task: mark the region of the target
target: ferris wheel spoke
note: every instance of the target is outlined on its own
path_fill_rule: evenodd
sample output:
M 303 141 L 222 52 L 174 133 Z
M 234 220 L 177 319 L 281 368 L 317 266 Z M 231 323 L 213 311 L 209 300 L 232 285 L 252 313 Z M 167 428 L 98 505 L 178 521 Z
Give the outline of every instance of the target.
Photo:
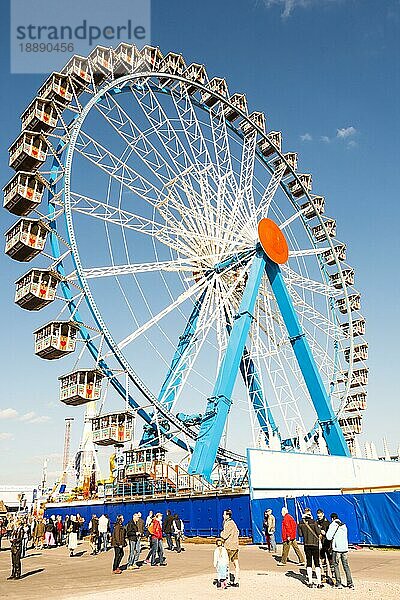
M 211 158 L 201 125 L 190 95 L 186 92 L 186 87 L 180 86 L 180 93 L 172 93 L 172 99 L 186 139 L 189 148 L 192 155 L 192 162 L 197 165 L 202 165 L 202 167 L 207 169 L 210 175 L 215 188 L 218 177 L 215 167 L 214 162 Z
M 305 301 L 295 289 L 291 290 L 294 305 L 299 316 L 307 320 L 311 324 L 320 329 L 319 330 L 335 340 L 345 340 L 345 335 L 342 328 L 337 324 L 328 318 L 314 307 Z
M 225 179 L 227 183 L 227 188 L 230 189 L 230 194 L 232 197 L 236 197 L 237 191 L 237 182 L 234 175 L 232 164 L 229 137 L 226 125 L 226 120 L 224 112 L 224 105 L 218 101 L 216 109 L 210 109 L 210 121 L 217 169 L 218 173 L 218 180 Z
M 133 274 L 164 271 L 169 272 L 193 272 L 194 266 L 186 264 L 189 261 L 177 261 L 163 261 L 151 263 L 144 263 L 108 266 L 102 267 L 97 267 L 89 269 L 83 269 L 83 272 L 86 279 L 115 276 L 129 275 Z
M 286 265 L 282 265 L 282 270 L 284 274 L 286 284 L 291 290 L 293 286 L 299 286 L 310 291 L 311 292 L 320 294 L 330 298 L 338 296 L 341 294 L 341 290 L 336 289 L 331 285 L 308 278 L 301 275 Z
M 195 294 L 202 291 L 207 285 L 209 283 L 207 279 L 203 278 L 201 282 L 196 283 L 186 290 L 173 302 L 141 326 L 117 344 L 118 348 L 121 350 L 140 336 L 155 325 L 166 316 L 175 310 L 184 302 L 190 298 Z
M 255 212 L 256 214 L 253 190 L 254 164 L 258 131 L 252 131 L 244 136 L 242 151 L 241 166 L 240 177 L 239 181 L 238 194 L 242 196 L 244 204 L 243 208 L 247 217 L 247 221 L 250 220 L 254 226 Z
M 324 248 L 314 248 L 298 250 L 290 250 L 289 253 L 289 258 L 295 258 L 309 256 L 324 254 L 332 249 L 330 247 L 326 247 Z
M 308 207 L 306 207 L 301 210 L 296 212 L 281 224 L 279 226 L 282 231 L 284 229 L 298 218 L 303 215 L 307 211 Z
M 284 163 L 276 167 L 274 171 L 266 189 L 265 190 L 261 200 L 257 208 L 257 218 L 259 219 L 267 216 L 269 211 L 270 206 L 272 202 L 276 192 L 280 184 L 286 169 L 286 165 Z
M 149 123 L 151 127 L 151 131 L 155 134 L 174 164 L 180 165 L 180 170 L 189 174 L 197 182 L 196 176 L 198 165 L 193 161 L 170 119 L 159 101 L 155 92 L 147 83 L 141 92 L 136 91 L 132 86 L 131 90 L 133 95 Z
M 126 156 L 124 156 L 125 160 L 117 156 L 98 142 L 88 134 L 81 130 L 75 147 L 78 153 L 112 177 L 154 208 L 161 201 L 166 199 L 166 193 L 155 186 L 142 175 L 136 172 L 133 168 L 126 164 Z M 132 153 L 132 148 L 129 153 Z

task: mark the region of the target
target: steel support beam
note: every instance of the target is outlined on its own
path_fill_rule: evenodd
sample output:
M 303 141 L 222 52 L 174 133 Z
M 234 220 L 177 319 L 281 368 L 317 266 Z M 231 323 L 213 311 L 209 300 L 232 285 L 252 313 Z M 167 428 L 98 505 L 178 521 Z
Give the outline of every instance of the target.
M 332 406 L 311 351 L 309 344 L 302 329 L 286 286 L 279 266 L 265 255 L 265 270 L 288 332 L 290 341 L 312 401 L 330 454 L 344 456 L 351 456 L 337 417 L 333 411 Z
M 265 267 L 265 260 L 262 252 L 258 252 L 253 260 L 238 312 L 234 321 L 226 350 L 220 366 L 219 371 L 212 395 L 208 400 L 206 410 L 203 417 L 188 471 L 192 474 L 197 473 L 202 475 L 209 480 L 212 472 L 218 449 L 232 401 L 231 397 L 236 380 L 243 354 L 247 337 L 253 317 L 253 313 L 261 281 Z

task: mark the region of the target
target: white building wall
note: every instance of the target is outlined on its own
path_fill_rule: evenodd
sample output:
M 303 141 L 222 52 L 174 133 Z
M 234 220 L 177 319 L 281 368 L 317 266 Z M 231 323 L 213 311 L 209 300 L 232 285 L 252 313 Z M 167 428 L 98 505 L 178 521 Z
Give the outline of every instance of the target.
M 248 449 L 248 462 L 251 493 L 253 499 L 270 497 L 287 496 L 338 494 L 345 488 L 399 487 L 400 490 L 400 462 L 372 460 L 325 455 L 294 453 L 255 449 Z

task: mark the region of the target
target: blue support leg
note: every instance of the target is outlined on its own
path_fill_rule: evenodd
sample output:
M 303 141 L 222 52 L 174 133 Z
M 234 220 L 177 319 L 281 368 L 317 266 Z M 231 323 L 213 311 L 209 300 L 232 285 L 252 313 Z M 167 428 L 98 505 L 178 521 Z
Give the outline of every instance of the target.
M 285 323 L 293 349 L 316 412 L 330 454 L 345 456 L 350 456 L 349 448 L 344 438 L 343 433 L 333 409 L 313 356 L 308 342 L 302 329 L 286 286 L 279 266 L 265 255 L 265 269 L 279 308 Z
M 225 353 L 219 371 L 212 395 L 208 400 L 206 411 L 203 417 L 189 467 L 189 473 L 199 473 L 209 480 L 211 475 L 220 442 L 230 408 L 232 394 L 253 316 L 254 309 L 265 265 L 263 254 L 258 253 L 253 260 L 238 312 L 233 324 L 232 330 Z

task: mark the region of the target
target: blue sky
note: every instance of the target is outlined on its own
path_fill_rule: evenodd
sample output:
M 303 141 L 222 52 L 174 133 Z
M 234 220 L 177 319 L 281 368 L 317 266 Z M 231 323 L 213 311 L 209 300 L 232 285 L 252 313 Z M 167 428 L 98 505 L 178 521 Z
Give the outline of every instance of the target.
M 182 52 L 188 62 L 204 62 L 209 73 L 226 77 L 231 91 L 245 91 L 252 108 L 266 112 L 268 129 L 283 130 L 285 149 L 299 151 L 300 171 L 313 173 L 314 187 L 327 198 L 327 214 L 337 219 L 339 239 L 348 245 L 348 261 L 356 270 L 356 287 L 362 292 L 362 311 L 367 320 L 367 338 L 370 348 L 369 406 L 364 421 L 366 439 L 380 443 L 385 434 L 393 452 L 399 443 L 398 344 L 400 333 L 398 260 L 399 252 L 399 208 L 397 178 L 399 159 L 399 76 L 400 2 L 395 0 L 378 3 L 372 0 L 267 0 L 220 2 L 205 0 L 201 2 L 159 1 L 152 2 L 152 41 L 165 52 L 172 50 Z M 65 410 L 58 402 L 58 378 L 63 366 L 42 361 L 33 355 L 31 332 L 34 328 L 32 315 L 13 305 L 14 282 L 20 271 L 14 262 L 1 254 L 2 293 L 0 299 L 2 315 L 1 355 L 3 372 L 0 400 L 0 479 L 2 483 L 35 483 L 39 478 L 43 455 L 53 456 L 49 471 L 56 472 L 61 452 Z M 19 131 L 19 116 L 45 77 L 40 75 L 11 75 L 9 71 L 8 22 L 8 16 L 1 21 L 2 51 L 0 55 L 2 124 L 1 182 L 3 186 L 13 174 L 7 167 L 7 149 Z M 0 218 L 3 231 L 12 224 L 14 218 L 3 210 Z M 76 424 L 74 434 L 75 443 L 80 434 Z

